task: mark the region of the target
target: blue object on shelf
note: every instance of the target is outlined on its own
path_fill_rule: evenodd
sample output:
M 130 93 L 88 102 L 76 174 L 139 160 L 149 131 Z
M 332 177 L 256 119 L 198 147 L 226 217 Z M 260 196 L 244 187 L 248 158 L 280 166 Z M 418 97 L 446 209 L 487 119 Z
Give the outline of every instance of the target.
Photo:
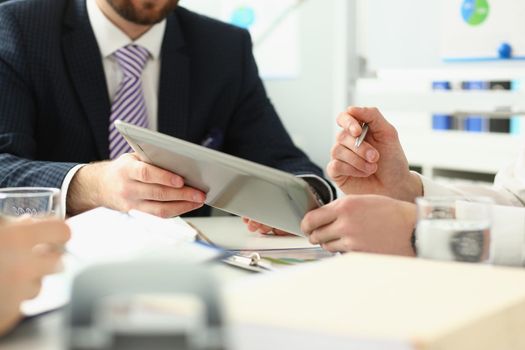
M 511 45 L 508 43 L 505 42 L 501 44 L 498 49 L 498 55 L 500 59 L 511 59 L 513 50 Z
M 453 128 L 453 118 L 451 115 L 447 114 L 434 113 L 432 116 L 432 129 L 437 131 L 450 130 Z M 432 84 L 432 90 L 451 90 L 451 83 L 448 81 L 433 81 Z
M 521 117 L 512 117 L 510 121 L 510 133 L 514 135 L 517 135 L 521 134 L 523 121 L 522 122 Z
M 486 131 L 486 124 L 484 119 L 483 116 L 470 116 L 466 118 L 465 119 L 464 124 L 464 128 L 466 131 L 473 132 L 481 132 Z
M 487 90 L 489 87 L 489 83 L 485 81 L 464 81 L 466 82 L 462 82 L 462 86 L 463 90 Z
M 481 115 L 468 115 L 464 120 L 464 130 L 471 132 L 479 132 L 488 131 L 488 124 L 486 119 Z M 467 81 L 462 83 L 463 90 L 485 90 L 489 89 L 489 83 L 485 81 Z
M 451 130 L 453 126 L 453 123 L 452 116 L 444 114 L 433 114 L 432 117 L 432 129 L 435 130 Z
M 511 90 L 514 91 L 519 91 L 523 89 L 524 85 L 522 80 L 512 80 L 511 83 Z
M 521 116 L 515 116 L 511 118 L 510 123 L 510 133 L 514 135 L 519 135 L 523 133 L 525 128 L 525 117 Z M 523 80 L 513 80 L 511 83 L 511 90 L 514 91 L 523 91 L 524 87 Z
M 434 81 L 433 83 L 432 81 L 432 86 L 433 90 L 451 90 L 451 83 L 448 81 Z

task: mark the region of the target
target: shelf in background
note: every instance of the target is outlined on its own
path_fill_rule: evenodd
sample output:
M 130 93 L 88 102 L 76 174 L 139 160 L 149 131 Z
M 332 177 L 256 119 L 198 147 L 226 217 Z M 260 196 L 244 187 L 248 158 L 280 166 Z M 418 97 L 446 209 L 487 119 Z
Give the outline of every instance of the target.
M 514 135 L 495 133 L 474 133 L 463 131 L 436 131 L 431 129 L 431 121 L 427 114 L 420 115 L 412 113 L 406 114 L 398 112 L 392 112 L 384 111 L 387 118 L 398 130 L 400 139 L 410 164 L 419 165 L 426 175 L 432 172 L 431 168 L 437 168 L 470 172 L 494 174 L 501 168 L 517 157 L 520 149 L 523 145 L 522 138 Z
M 362 79 L 357 82 L 357 88 L 355 98 L 356 104 L 366 106 L 377 106 L 384 109 L 407 112 L 429 112 L 454 113 L 465 110 L 484 111 L 492 111 L 499 107 L 511 107 L 513 111 L 525 111 L 525 93 L 518 91 L 491 90 L 441 91 L 431 91 L 431 82 L 413 82 L 408 81 L 398 82 L 379 82 L 374 79 Z
M 524 134 L 515 134 L 483 131 L 477 132 L 458 130 L 433 130 L 432 116 L 436 114 L 453 114 L 468 111 L 485 112 L 491 119 L 500 118 L 508 118 L 518 111 L 525 111 L 525 93 L 523 89 L 514 91 L 504 90 L 432 90 L 432 82 L 440 80 L 462 81 L 489 80 L 500 81 L 525 78 L 525 69 L 514 71 L 509 69 L 489 71 L 473 70 L 468 71 L 450 70 L 381 72 L 380 78 L 366 78 L 357 80 L 354 104 L 362 106 L 376 106 L 396 128 L 410 164 L 425 175 L 442 178 L 461 179 L 469 181 L 491 182 L 497 171 L 515 159 L 523 145 Z M 506 115 L 490 114 L 499 110 L 511 111 Z

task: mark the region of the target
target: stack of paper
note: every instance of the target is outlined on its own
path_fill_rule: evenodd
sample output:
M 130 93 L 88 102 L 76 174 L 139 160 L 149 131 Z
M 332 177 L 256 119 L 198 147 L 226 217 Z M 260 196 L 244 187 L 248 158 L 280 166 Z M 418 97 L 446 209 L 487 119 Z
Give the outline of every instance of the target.
M 44 278 L 42 291 L 37 298 L 22 303 L 22 312 L 27 315 L 33 315 L 65 305 L 69 300 L 71 286 L 73 278 L 81 269 L 94 264 L 119 261 L 127 261 L 137 259 L 163 259 L 170 263 L 198 263 L 211 260 L 220 256 L 221 252 L 195 243 L 196 231 L 180 218 L 168 219 L 163 219 L 147 214 L 135 211 L 128 213 L 122 213 L 104 208 L 97 208 L 67 220 L 72 232 L 71 240 L 66 244 L 66 253 L 64 257 L 64 272 Z
M 107 260 L 113 261 L 120 260 L 126 260 L 153 253 L 157 254 L 161 250 L 171 250 L 175 246 L 194 241 L 197 232 L 180 218 L 168 219 L 163 219 L 147 214 L 136 211 L 130 211 L 130 213 L 122 213 L 105 208 L 98 208 L 67 220 L 72 232 L 72 237 L 66 246 L 67 251 L 82 262 L 88 263 L 101 262 Z

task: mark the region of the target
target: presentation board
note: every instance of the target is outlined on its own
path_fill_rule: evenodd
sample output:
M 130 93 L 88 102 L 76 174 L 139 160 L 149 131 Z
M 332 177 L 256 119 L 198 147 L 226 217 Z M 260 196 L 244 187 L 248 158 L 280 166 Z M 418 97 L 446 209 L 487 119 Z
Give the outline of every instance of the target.
M 442 32 L 442 57 L 446 62 L 477 61 L 521 60 L 525 60 L 525 23 L 523 19 L 525 15 L 525 2 L 513 0 L 441 0 L 442 6 L 441 20 Z

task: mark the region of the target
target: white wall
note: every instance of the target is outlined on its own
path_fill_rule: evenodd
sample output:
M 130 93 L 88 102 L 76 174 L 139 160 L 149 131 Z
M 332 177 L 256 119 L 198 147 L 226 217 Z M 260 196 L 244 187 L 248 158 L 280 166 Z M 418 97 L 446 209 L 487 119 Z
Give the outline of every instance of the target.
M 446 0 L 358 0 L 358 31 L 357 40 L 358 50 L 368 61 L 371 70 L 384 69 L 417 68 L 424 68 L 441 66 L 440 51 L 441 36 L 440 31 L 440 1 L 450 1 Z
M 301 10 L 300 32 L 301 38 L 301 74 L 298 79 L 266 82 L 269 94 L 293 138 L 323 169 L 329 160 L 329 153 L 333 140 L 333 130 L 337 113 L 343 110 L 347 104 L 347 98 L 346 89 L 348 84 L 347 69 L 347 23 L 340 18 L 346 19 L 345 12 L 347 8 L 346 0 L 309 0 Z
M 410 163 L 423 166 L 423 170 L 435 168 L 459 170 L 486 173 L 493 173 L 514 158 L 521 147 L 522 140 L 518 137 L 506 135 L 461 132 L 453 133 L 436 133 L 431 130 L 431 113 L 436 112 L 462 110 L 491 111 L 500 106 L 513 106 L 514 110 L 521 110 L 521 105 L 515 102 L 523 100 L 520 95 L 502 92 L 499 96 L 495 91 L 484 97 L 483 93 L 467 96 L 441 96 L 424 91 L 430 89 L 432 80 L 462 81 L 467 80 L 494 80 L 525 79 L 525 61 L 442 63 L 442 40 L 452 40 L 455 36 L 444 38 L 442 31 L 442 2 L 449 1 L 457 3 L 458 16 L 462 0 L 358 0 L 358 15 L 357 50 L 366 60 L 368 73 L 382 71 L 378 80 L 361 81 L 357 104 L 376 105 L 382 109 L 386 116 L 396 127 L 400 133 L 401 140 Z M 493 1 L 495 7 L 499 2 Z M 431 176 L 432 171 L 426 173 Z
M 367 59 L 369 71 L 375 71 L 382 69 L 422 69 L 449 68 L 470 69 L 474 68 L 491 69 L 509 68 L 524 69 L 525 65 L 524 61 L 512 62 L 468 63 L 443 63 L 441 50 L 442 40 L 447 40 L 441 33 L 442 28 L 441 13 L 443 9 L 442 2 L 447 1 L 457 3 L 458 17 L 462 0 L 357 0 L 357 10 L 358 30 L 356 38 L 359 54 Z
M 329 153 L 333 140 L 333 132 L 337 113 L 345 108 L 348 100 L 347 94 L 348 78 L 347 58 L 348 40 L 348 8 L 354 4 L 354 0 L 307 0 L 299 10 L 301 63 L 301 74 L 297 79 L 265 81 L 268 93 L 287 129 L 296 143 L 319 165 L 324 169 L 329 160 Z M 195 10 L 211 15 L 218 10 L 213 0 L 199 0 Z M 192 9 L 192 2 L 182 0 L 181 5 Z M 274 54 L 279 55 L 279 51 Z

